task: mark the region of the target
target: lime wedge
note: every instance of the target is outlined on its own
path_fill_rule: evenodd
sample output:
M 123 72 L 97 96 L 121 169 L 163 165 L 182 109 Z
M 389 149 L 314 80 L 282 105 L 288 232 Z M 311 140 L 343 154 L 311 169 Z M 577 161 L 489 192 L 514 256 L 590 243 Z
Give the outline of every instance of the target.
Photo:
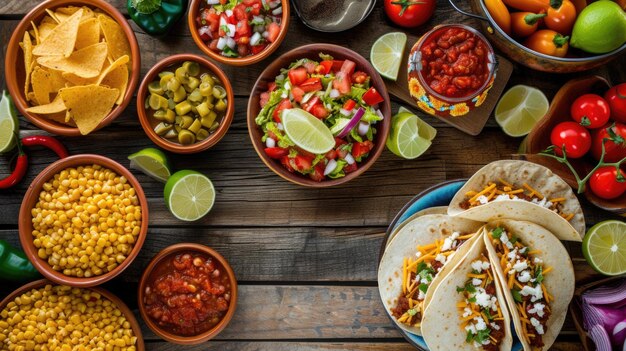
M 497 105 L 494 112 L 496 121 L 507 135 L 514 137 L 520 137 L 528 134 L 539 120 L 547 113 L 549 106 L 549 102 L 545 95 L 539 90 L 535 88 L 523 85 L 516 85 L 508 90 L 501 98 Z
M 209 178 L 198 172 L 191 170 L 181 170 L 169 177 L 164 189 L 164 196 L 166 204 L 170 211 L 176 218 L 186 221 L 195 221 L 205 216 L 211 209 L 215 201 L 215 190 L 212 183 Z
M 391 32 L 379 37 L 373 45 L 370 54 L 370 59 L 375 69 L 384 77 L 395 81 L 397 78 L 407 40 L 406 34 L 401 32 Z
M 349 123 L 351 119 L 347 118 L 340 118 L 338 119 L 337 119 L 335 124 L 330 130 L 333 135 L 338 135 Z
M 300 109 L 287 109 L 282 112 L 281 118 L 286 134 L 294 144 L 306 151 L 316 154 L 321 154 L 330 151 L 335 145 L 335 141 L 333 135 L 328 127 L 323 122 L 304 110 Z
M 0 101 L 0 154 L 10 151 L 16 146 L 16 136 L 19 131 L 19 124 L 16 110 L 11 98 L 7 91 L 3 91 L 1 100 Z
M 166 154 L 160 150 L 155 148 L 145 148 L 127 157 L 130 161 L 130 168 L 138 170 L 155 179 L 162 182 L 166 182 L 171 174 L 171 169 Z
M 433 140 L 436 135 L 436 130 L 414 114 L 405 109 L 401 109 L 399 113 L 392 117 L 392 123 L 390 136 L 387 140 L 386 145 L 391 152 L 400 157 L 407 159 L 415 159 L 424 153 L 431 145 Z
M 594 225 L 587 233 L 582 244 L 584 256 L 591 267 L 597 271 L 605 275 L 618 275 L 626 273 L 626 223 L 616 220 L 607 220 Z

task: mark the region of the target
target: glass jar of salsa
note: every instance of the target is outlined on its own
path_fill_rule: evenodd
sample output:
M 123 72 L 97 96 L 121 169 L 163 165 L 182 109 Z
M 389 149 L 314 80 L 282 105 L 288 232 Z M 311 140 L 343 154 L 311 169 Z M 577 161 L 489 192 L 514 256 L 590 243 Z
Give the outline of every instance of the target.
M 484 36 L 474 29 L 464 25 L 456 24 L 437 26 L 421 37 L 411 50 L 409 58 L 409 76 L 408 80 L 410 94 L 418 101 L 418 107 L 428 114 L 435 115 L 442 117 L 459 116 L 467 114 L 472 108 L 480 106 L 486 98 L 495 78 L 497 68 L 494 51 Z

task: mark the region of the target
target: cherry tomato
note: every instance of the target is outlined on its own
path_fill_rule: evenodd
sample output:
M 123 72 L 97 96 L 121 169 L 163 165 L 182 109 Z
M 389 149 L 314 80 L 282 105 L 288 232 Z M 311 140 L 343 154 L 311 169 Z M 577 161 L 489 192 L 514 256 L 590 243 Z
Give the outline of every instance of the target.
M 590 129 L 596 129 L 602 127 L 609 121 L 610 115 L 610 108 L 608 103 L 601 96 L 594 94 L 585 94 L 576 99 L 571 106 L 570 111 L 572 118 L 581 125 Z
M 579 158 L 585 155 L 589 150 L 591 146 L 591 137 L 589 131 L 575 122 L 562 122 L 555 126 L 551 133 L 551 141 L 555 148 L 555 152 L 560 156 L 562 156 L 562 147 L 565 146 L 566 154 L 568 158 Z
M 525 46 L 534 51 L 551 56 L 561 57 L 565 57 L 569 46 L 568 42 L 569 38 L 562 35 L 555 31 L 547 29 L 543 29 L 536 32 L 529 37 L 524 43 Z
M 564 35 L 569 35 L 571 32 L 575 22 L 577 15 L 576 7 L 574 5 L 570 0 L 552 0 L 547 10 L 547 15 L 545 18 L 544 22 L 547 27 Z
M 621 123 L 616 123 L 613 125 L 607 124 L 601 128 L 593 131 L 591 153 L 594 158 L 599 161 L 602 153 L 602 143 L 604 139 L 606 139 L 605 146 L 605 155 L 604 162 L 617 162 L 626 156 L 626 125 Z
M 604 97 L 610 106 L 611 114 L 612 119 L 618 122 L 626 123 L 626 83 L 622 83 L 611 88 L 605 93 Z
M 620 169 L 619 180 L 616 167 L 612 166 L 605 166 L 599 168 L 594 172 L 589 180 L 589 184 L 592 192 L 597 196 L 604 199 L 614 199 L 622 195 L 626 190 L 626 174 Z
M 530 12 L 515 12 L 511 14 L 511 26 L 512 32 L 515 36 L 520 37 L 526 37 L 532 34 L 537 31 L 540 21 L 547 14 L 537 14 Z
M 434 12 L 436 4 L 436 0 L 384 0 L 384 6 L 385 12 L 390 19 L 399 26 L 410 28 L 419 26 L 428 21 Z

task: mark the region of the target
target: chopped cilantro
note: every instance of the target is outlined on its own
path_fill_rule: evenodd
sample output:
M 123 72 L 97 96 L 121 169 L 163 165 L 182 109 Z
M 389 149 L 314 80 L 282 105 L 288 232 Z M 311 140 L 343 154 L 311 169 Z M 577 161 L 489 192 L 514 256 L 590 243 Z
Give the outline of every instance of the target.
M 520 292 L 520 290 L 514 288 L 514 289 L 511 290 L 512 295 L 515 301 L 520 303 L 522 302 L 522 298 Z
M 473 303 L 477 302 L 476 301 L 476 297 L 470 297 L 472 298 L 468 298 L 468 302 Z
M 421 279 L 425 279 L 429 282 L 431 282 L 433 278 L 434 273 L 435 273 L 433 269 L 428 267 L 422 270 L 418 273 Z
M 423 261 L 421 262 L 417 265 L 416 272 L 418 273 L 427 268 L 426 262 L 425 264 Z
M 227 25 L 221 25 L 220 28 L 223 32 L 228 33 L 230 32 L 230 30 Z
M 465 287 L 459 286 L 457 286 L 456 290 L 458 293 L 463 292 L 465 291 Z
M 468 330 L 466 336 L 466 342 L 469 343 L 473 340 L 475 336 L 472 332 Z
M 535 281 L 537 284 L 541 284 L 544 278 L 542 273 L 543 271 L 542 266 L 540 265 L 538 265 L 535 270 Z
M 493 229 L 491 234 L 493 238 L 498 239 L 500 238 L 502 233 L 504 232 L 503 228 L 499 227 Z
M 494 317 L 491 315 L 490 310 L 489 308 L 485 308 L 484 310 L 483 308 L 483 313 L 486 315 L 488 320 L 491 321 L 492 321 Z
M 511 244 L 515 244 L 518 240 L 518 238 L 517 237 L 513 235 L 509 240 L 511 243 Z
M 470 280 L 470 282 L 467 282 L 465 286 L 465 291 L 469 292 L 470 293 L 475 293 L 476 291 L 475 287 L 473 285 Z
M 425 294 L 427 292 L 428 286 L 427 284 L 422 284 L 424 283 L 420 284 L 418 288 L 421 292 Z
M 335 59 L 330 55 L 322 53 L 320 53 L 319 56 L 322 60 L 331 61 Z
M 417 314 L 417 311 L 414 309 L 410 309 L 406 312 L 411 316 L 413 316 Z
M 476 337 L 476 341 L 480 344 L 481 344 L 490 337 L 489 336 L 489 335 L 491 331 L 489 328 L 486 329 L 478 331 Z

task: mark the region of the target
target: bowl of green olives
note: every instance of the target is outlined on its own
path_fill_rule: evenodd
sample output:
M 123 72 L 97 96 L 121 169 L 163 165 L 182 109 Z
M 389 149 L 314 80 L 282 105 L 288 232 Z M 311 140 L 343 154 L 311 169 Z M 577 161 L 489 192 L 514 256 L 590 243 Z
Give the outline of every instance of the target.
M 159 146 L 174 153 L 187 154 L 203 151 L 215 145 L 226 133 L 233 119 L 234 113 L 234 97 L 231 85 L 224 72 L 216 65 L 205 58 L 190 54 L 180 54 L 165 58 L 156 64 L 145 76 L 138 91 L 137 109 L 140 123 L 148 137 Z

